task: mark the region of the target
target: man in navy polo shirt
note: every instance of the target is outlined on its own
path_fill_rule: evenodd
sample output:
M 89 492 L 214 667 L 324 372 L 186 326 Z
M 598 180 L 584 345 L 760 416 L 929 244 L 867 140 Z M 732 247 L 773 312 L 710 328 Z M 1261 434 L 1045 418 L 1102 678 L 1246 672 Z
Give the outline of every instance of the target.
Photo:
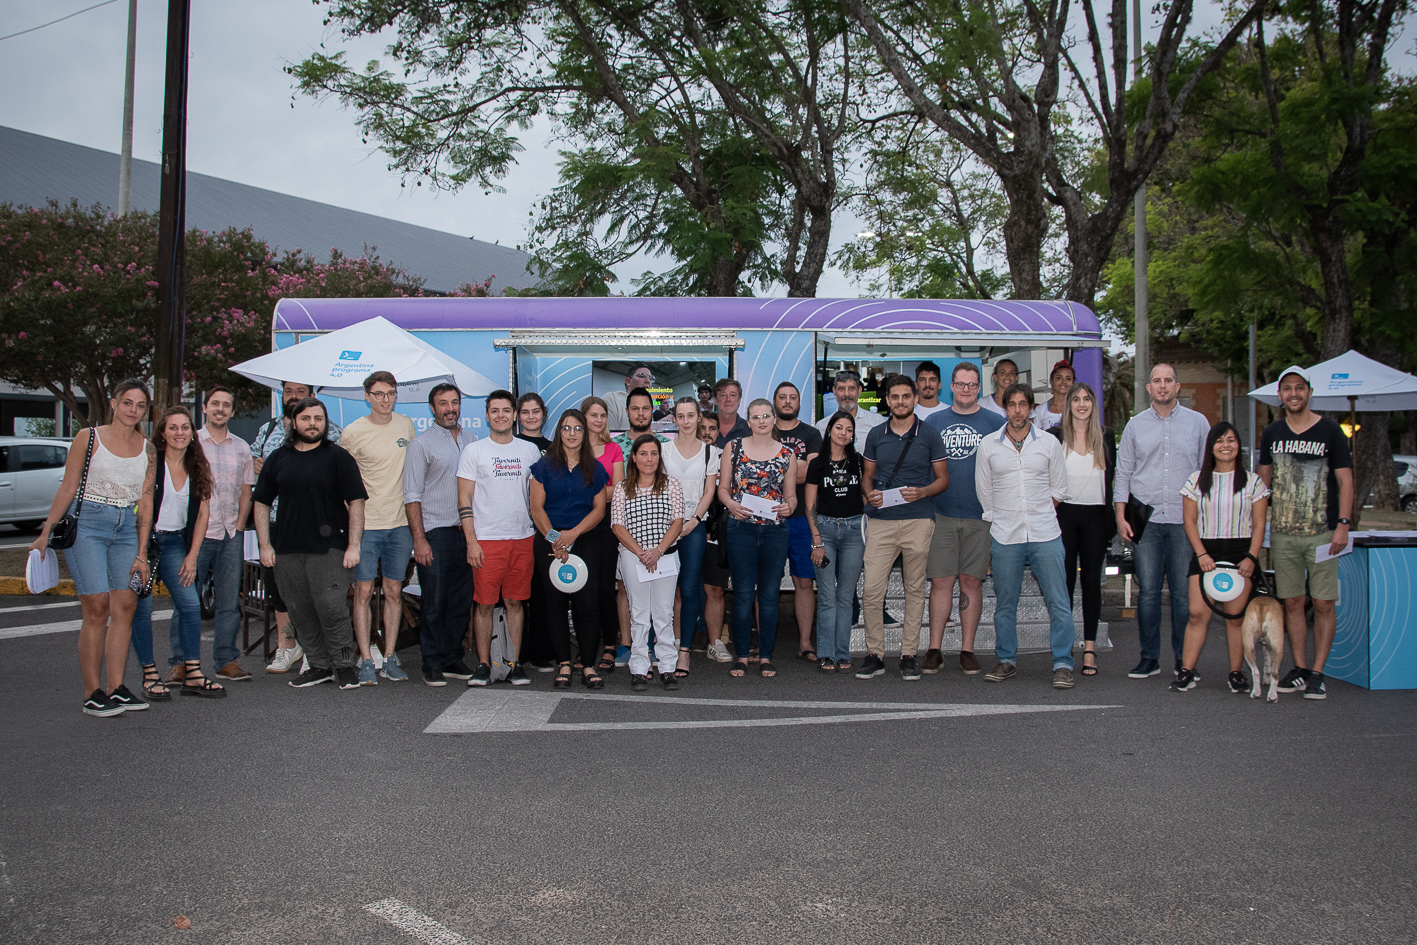
M 939 437 L 915 415 L 916 387 L 913 379 L 895 374 L 882 383 L 891 415 L 889 421 L 873 428 L 865 440 L 862 488 L 868 501 L 864 566 L 865 578 L 863 609 L 866 616 L 866 641 L 869 652 L 856 676 L 864 680 L 884 673 L 884 631 L 883 606 L 889 574 L 897 555 L 901 556 L 905 593 L 905 619 L 902 629 L 900 670 L 903 679 L 919 679 L 921 674 L 916 658 L 924 610 L 926 566 L 935 525 L 932 498 L 947 488 L 948 474 L 945 449 Z

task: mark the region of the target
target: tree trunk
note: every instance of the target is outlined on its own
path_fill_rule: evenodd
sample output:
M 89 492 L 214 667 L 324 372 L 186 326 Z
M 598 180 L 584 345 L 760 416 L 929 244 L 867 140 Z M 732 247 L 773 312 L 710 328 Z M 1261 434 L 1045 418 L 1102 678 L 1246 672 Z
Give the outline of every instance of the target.
M 1324 303 L 1324 323 L 1320 358 L 1327 361 L 1344 353 L 1352 348 L 1354 323 L 1345 229 L 1334 218 L 1330 211 L 1315 215 L 1310 226 L 1316 256 L 1320 265 Z
M 812 298 L 816 296 L 817 286 L 825 266 L 829 247 L 831 227 L 831 212 L 829 207 L 824 208 L 808 208 L 808 219 L 805 245 L 801 251 L 801 265 L 784 273 L 788 284 L 788 297 L 799 298 Z
M 1027 300 L 1042 299 L 1044 294 L 1041 278 L 1042 246 L 1047 233 L 1048 212 L 1039 175 L 1001 175 L 1000 179 L 1009 204 L 1009 209 L 1002 229 L 1014 298 Z
M 1362 412 L 1357 415 L 1360 429 L 1355 438 L 1355 482 L 1354 519 L 1359 521 L 1363 507 L 1370 501 L 1375 510 L 1395 511 L 1398 506 L 1396 479 L 1388 430 L 1388 414 L 1384 412 Z

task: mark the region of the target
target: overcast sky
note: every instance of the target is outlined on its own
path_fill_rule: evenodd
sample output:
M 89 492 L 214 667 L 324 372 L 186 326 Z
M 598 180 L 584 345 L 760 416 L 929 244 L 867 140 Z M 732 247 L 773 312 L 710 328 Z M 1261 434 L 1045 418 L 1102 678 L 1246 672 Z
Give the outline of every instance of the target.
M 324 9 L 304 0 L 193 0 L 188 131 L 189 170 L 505 245 L 524 242 L 529 211 L 556 176 L 556 154 L 544 131 L 526 134 L 518 165 L 502 183 L 506 192 L 487 195 L 477 188 L 435 194 L 387 170 L 384 155 L 362 144 L 351 113 L 334 102 L 292 96 L 291 80 L 281 69 L 326 44 L 326 50 L 347 49 L 349 62 L 358 64 L 379 57 L 387 41 L 378 37 L 349 44 L 322 23 Z M 113 152 L 120 150 L 127 0 L 120 0 L 0 44 L 0 124 Z M 139 0 L 134 139 L 134 157 L 156 161 L 160 153 L 167 0 Z M 98 0 L 0 0 L 0 35 L 17 32 L 91 5 Z M 819 297 L 856 297 L 862 290 L 831 269 L 819 283 Z M 862 227 L 844 211 L 834 218 L 833 245 L 838 247 Z M 633 260 L 621 269 L 616 291 L 632 292 L 628 280 L 655 262 Z M 1198 4 L 1197 21 L 1207 25 L 1216 21 L 1217 4 Z M 416 273 L 416 260 L 393 260 Z M 1406 54 L 1413 44 L 1407 36 L 1397 46 Z

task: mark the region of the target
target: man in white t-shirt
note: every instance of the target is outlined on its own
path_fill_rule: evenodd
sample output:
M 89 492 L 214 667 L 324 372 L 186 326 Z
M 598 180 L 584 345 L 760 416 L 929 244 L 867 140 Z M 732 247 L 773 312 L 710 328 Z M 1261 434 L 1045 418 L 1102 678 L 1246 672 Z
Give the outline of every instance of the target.
M 947 409 L 948 405 L 940 401 L 939 396 L 942 386 L 942 382 L 939 365 L 932 361 L 922 361 L 915 370 L 915 378 L 917 389 L 917 402 L 913 413 L 923 421 L 941 410 Z
M 529 511 L 529 484 L 532 466 L 542 458 L 538 446 L 513 435 L 517 413 L 516 398 L 505 389 L 489 393 L 485 402 L 490 436 L 468 444 L 462 451 L 457 471 L 458 513 L 467 544 L 467 562 L 474 570 L 474 625 L 478 662 L 467 685 L 486 686 L 491 680 L 491 648 L 494 606 L 500 601 L 504 602 L 511 654 L 520 652 L 524 619 L 524 602 L 530 598 L 533 566 L 532 541 L 534 530 Z M 528 685 L 530 681 L 521 663 L 515 662 L 507 679 L 513 685 Z
M 866 438 L 872 428 L 885 422 L 886 418 L 874 412 L 859 410 L 857 401 L 862 391 L 860 376 L 857 371 L 841 370 L 835 376 L 833 391 L 837 404 L 837 410 L 845 412 L 853 416 L 855 423 L 855 447 L 859 453 L 864 451 Z M 827 440 L 827 425 L 832 416 L 828 415 L 817 422 L 814 427 L 823 435 L 823 442 Z

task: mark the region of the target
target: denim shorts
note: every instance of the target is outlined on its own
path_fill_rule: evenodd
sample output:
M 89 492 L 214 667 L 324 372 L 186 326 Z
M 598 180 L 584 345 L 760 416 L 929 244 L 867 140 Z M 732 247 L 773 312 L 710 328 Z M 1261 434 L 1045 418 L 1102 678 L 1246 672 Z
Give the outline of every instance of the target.
M 354 571 L 354 579 L 359 582 L 375 580 L 381 563 L 384 578 L 402 582 L 406 577 L 413 549 L 411 531 L 407 525 L 389 529 L 366 530 L 361 537 L 360 560 Z
M 129 575 L 139 551 L 135 512 L 130 506 L 122 508 L 89 501 L 83 503 L 79 514 L 78 533 L 73 546 L 63 552 L 66 564 L 75 582 L 77 595 L 100 594 L 129 588 Z

